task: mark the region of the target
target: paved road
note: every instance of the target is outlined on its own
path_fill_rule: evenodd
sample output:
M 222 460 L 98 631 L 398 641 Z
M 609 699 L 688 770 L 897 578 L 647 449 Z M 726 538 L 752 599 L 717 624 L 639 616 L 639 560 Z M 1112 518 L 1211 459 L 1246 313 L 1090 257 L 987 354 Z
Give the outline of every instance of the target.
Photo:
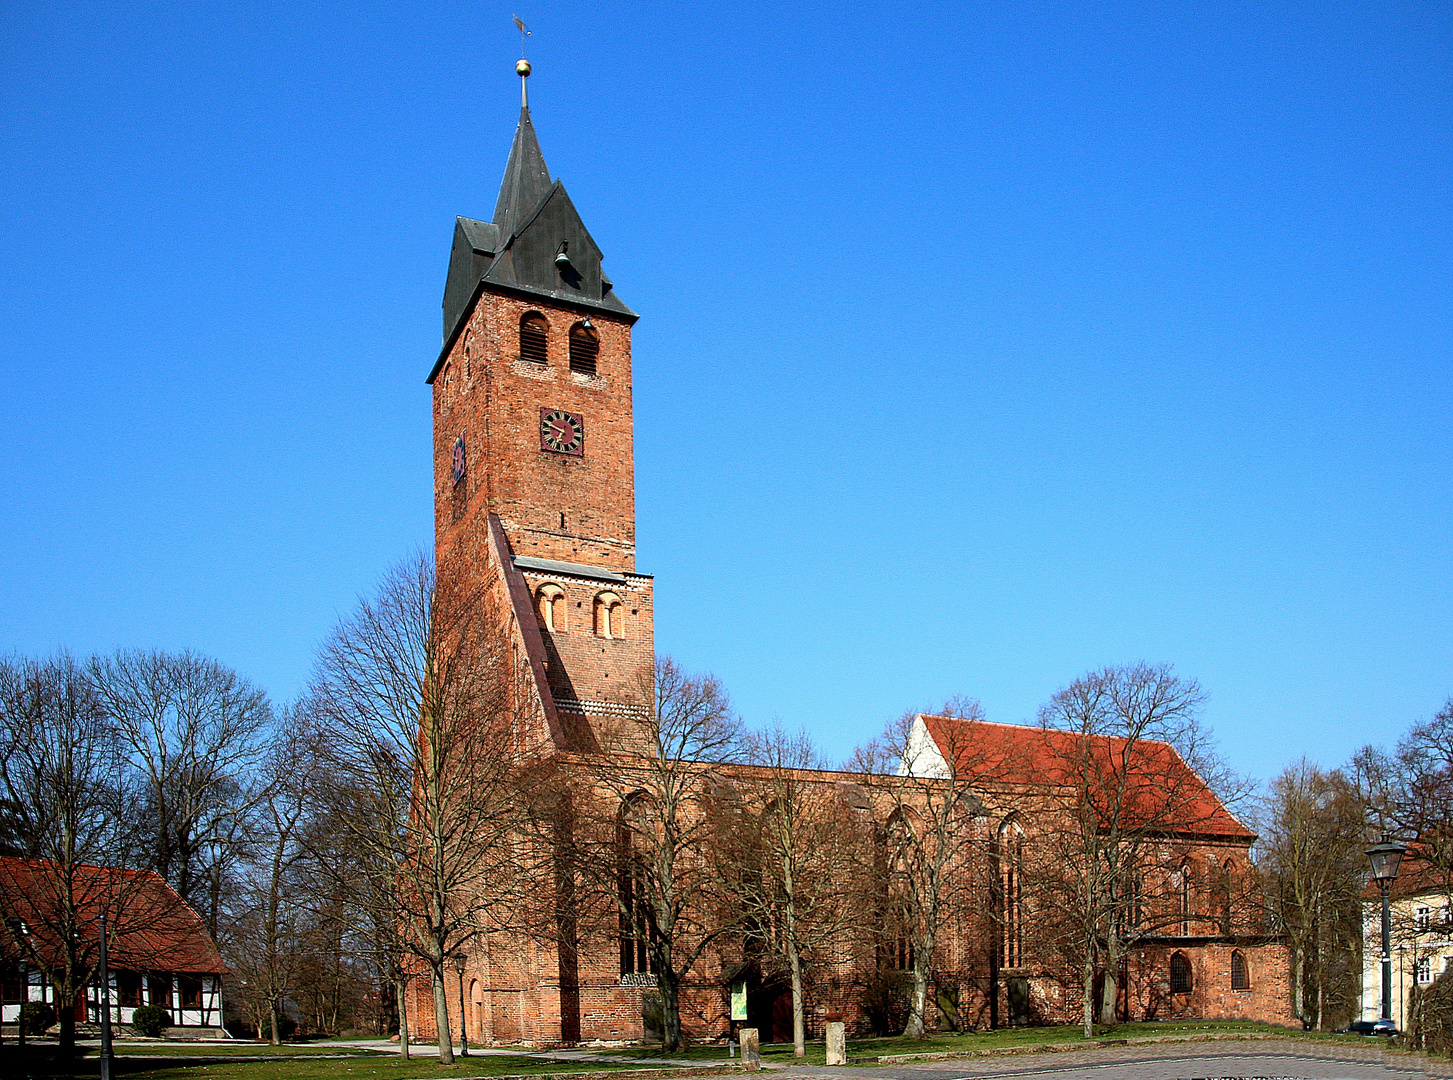
M 793 1066 L 782 1076 L 816 1080 L 977 1080 L 1012 1080 L 1040 1078 L 1059 1080 L 1082 1076 L 1095 1080 L 1201 1080 L 1207 1078 L 1306 1078 L 1310 1080 L 1421 1080 L 1431 1074 L 1410 1063 L 1400 1061 L 1384 1066 L 1375 1047 L 1353 1051 L 1314 1051 L 1308 1046 L 1260 1043 L 1235 1046 L 1184 1044 L 1096 1048 L 1092 1050 L 853 1068 L 849 1070 Z M 1453 1075 L 1453 1070 L 1439 1070 L 1439 1076 Z

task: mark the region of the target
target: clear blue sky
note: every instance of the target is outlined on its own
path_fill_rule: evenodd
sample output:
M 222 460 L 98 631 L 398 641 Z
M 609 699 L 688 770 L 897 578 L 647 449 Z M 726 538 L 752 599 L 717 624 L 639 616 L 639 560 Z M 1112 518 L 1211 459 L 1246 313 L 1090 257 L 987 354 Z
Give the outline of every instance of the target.
M 316 643 L 392 560 L 431 540 L 428 388 L 454 214 L 489 217 L 518 111 L 514 10 L 531 24 L 532 112 L 547 157 L 602 247 L 619 295 L 642 314 L 635 336 L 639 567 L 657 575 L 657 646 L 723 677 L 748 720 L 806 724 L 836 756 L 905 707 L 970 693 L 999 721 L 1020 721 L 1085 668 L 1140 659 L 1171 662 L 1209 691 L 1207 714 L 1233 764 L 1264 776 L 1304 752 L 1327 764 L 1434 711 L 1453 690 L 1453 235 L 1453 11 L 1446 3 L 1085 3 L 649 5 L 557 3 L 92 4 L 11 0 L 0 22 L 0 652 L 191 646 L 235 666 L 285 701 L 306 681 Z

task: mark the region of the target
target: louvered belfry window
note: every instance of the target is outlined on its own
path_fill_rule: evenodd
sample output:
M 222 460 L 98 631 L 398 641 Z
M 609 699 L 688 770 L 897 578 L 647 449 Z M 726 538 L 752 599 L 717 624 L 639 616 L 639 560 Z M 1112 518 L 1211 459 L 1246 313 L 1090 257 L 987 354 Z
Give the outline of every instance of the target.
M 531 313 L 522 318 L 520 326 L 520 360 L 544 366 L 548 363 L 548 325 L 543 317 L 537 314 Z
M 593 376 L 597 373 L 597 360 L 599 349 L 598 337 L 592 329 L 582 324 L 576 324 L 570 331 L 569 345 L 570 371 Z

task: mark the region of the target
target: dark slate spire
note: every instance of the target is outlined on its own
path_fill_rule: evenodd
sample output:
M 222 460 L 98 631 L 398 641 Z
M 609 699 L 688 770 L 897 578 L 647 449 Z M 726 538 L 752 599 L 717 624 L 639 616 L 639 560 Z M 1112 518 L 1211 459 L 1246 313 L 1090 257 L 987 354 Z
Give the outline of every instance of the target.
M 602 254 L 559 180 L 552 182 L 532 124 L 523 89 L 530 65 L 522 59 L 515 68 L 522 79 L 522 110 L 491 222 L 457 217 L 443 304 L 444 346 L 427 380 L 433 381 L 483 291 L 488 288 L 536 297 L 578 310 L 613 314 L 634 323 L 637 315 L 617 297 L 602 267 Z
M 540 206 L 553 186 L 526 106 L 522 108 L 519 121 L 507 163 L 492 221 L 500 228 L 501 240 L 509 241 Z

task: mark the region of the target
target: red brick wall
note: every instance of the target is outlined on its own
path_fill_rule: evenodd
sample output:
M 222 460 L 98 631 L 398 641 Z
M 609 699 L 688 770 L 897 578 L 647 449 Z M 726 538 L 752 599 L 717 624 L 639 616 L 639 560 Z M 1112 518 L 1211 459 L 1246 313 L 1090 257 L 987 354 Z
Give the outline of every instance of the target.
M 515 554 L 582 563 L 626 571 L 635 570 L 634 485 L 630 324 L 622 319 L 596 313 L 589 316 L 601 342 L 594 378 L 569 371 L 567 338 L 570 327 L 584 316 L 562 307 L 485 292 L 433 384 L 436 544 L 441 554 L 454 548 L 462 520 L 492 510 L 501 517 Z M 579 457 L 540 449 L 540 408 L 545 407 L 580 414 L 585 425 L 585 453 Z M 549 323 L 549 364 L 543 367 L 518 359 L 518 330 L 521 317 L 531 311 L 541 313 Z M 453 446 L 459 433 L 465 433 L 469 459 L 468 474 L 457 490 L 452 477 Z
M 471 967 L 489 985 L 493 1028 L 471 1036 L 500 1042 L 629 1041 L 643 1038 L 641 988 L 620 986 L 619 948 L 608 907 L 605 919 L 580 929 L 574 985 L 561 994 L 561 966 L 553 949 L 522 937 L 501 937 L 473 949 Z M 1288 956 L 1284 945 L 1253 939 L 1216 941 L 1195 938 L 1136 947 L 1128 958 L 1125 1002 L 1130 1019 L 1248 1019 L 1294 1026 L 1288 987 Z M 999 934 L 984 901 L 960 912 L 941 935 L 933 969 L 941 984 L 958 988 L 960 1027 L 982 1029 L 990 1024 L 988 958 Z M 864 996 L 876 964 L 867 917 L 855 959 L 839 967 L 813 972 L 807 991 L 808 1033 L 818 1038 L 829 1010 L 846 1020 L 852 1033 L 865 1034 L 869 1023 Z M 1082 1019 L 1082 988 L 1078 973 L 1051 951 L 1030 941 L 1024 966 L 1001 974 L 1000 1024 L 1009 1020 L 1007 979 L 1014 977 L 1028 980 L 1034 1022 L 1076 1024 Z M 717 1038 L 726 1031 L 726 991 L 719 972 L 742 958 L 741 941 L 726 937 L 700 958 L 682 991 L 683 1024 L 690 1038 Z M 1192 993 L 1171 994 L 1168 963 L 1174 951 L 1184 951 L 1193 966 Z M 1233 948 L 1246 957 L 1251 985 L 1248 991 L 1231 990 L 1230 967 Z M 1027 803 L 1022 793 L 1002 792 L 990 812 L 997 821 L 1009 807 Z M 1195 858 L 1223 857 L 1236 845 L 1208 845 L 1190 850 Z M 729 767 L 719 770 L 745 784 L 750 769 Z M 806 778 L 827 784 L 843 778 L 842 774 L 815 773 Z M 930 1005 L 929 1027 L 938 1026 L 938 1012 Z M 1237 906 L 1237 921 L 1253 919 Z M 582 756 L 578 767 L 588 768 L 589 756 Z M 963 873 L 982 873 L 967 866 Z

